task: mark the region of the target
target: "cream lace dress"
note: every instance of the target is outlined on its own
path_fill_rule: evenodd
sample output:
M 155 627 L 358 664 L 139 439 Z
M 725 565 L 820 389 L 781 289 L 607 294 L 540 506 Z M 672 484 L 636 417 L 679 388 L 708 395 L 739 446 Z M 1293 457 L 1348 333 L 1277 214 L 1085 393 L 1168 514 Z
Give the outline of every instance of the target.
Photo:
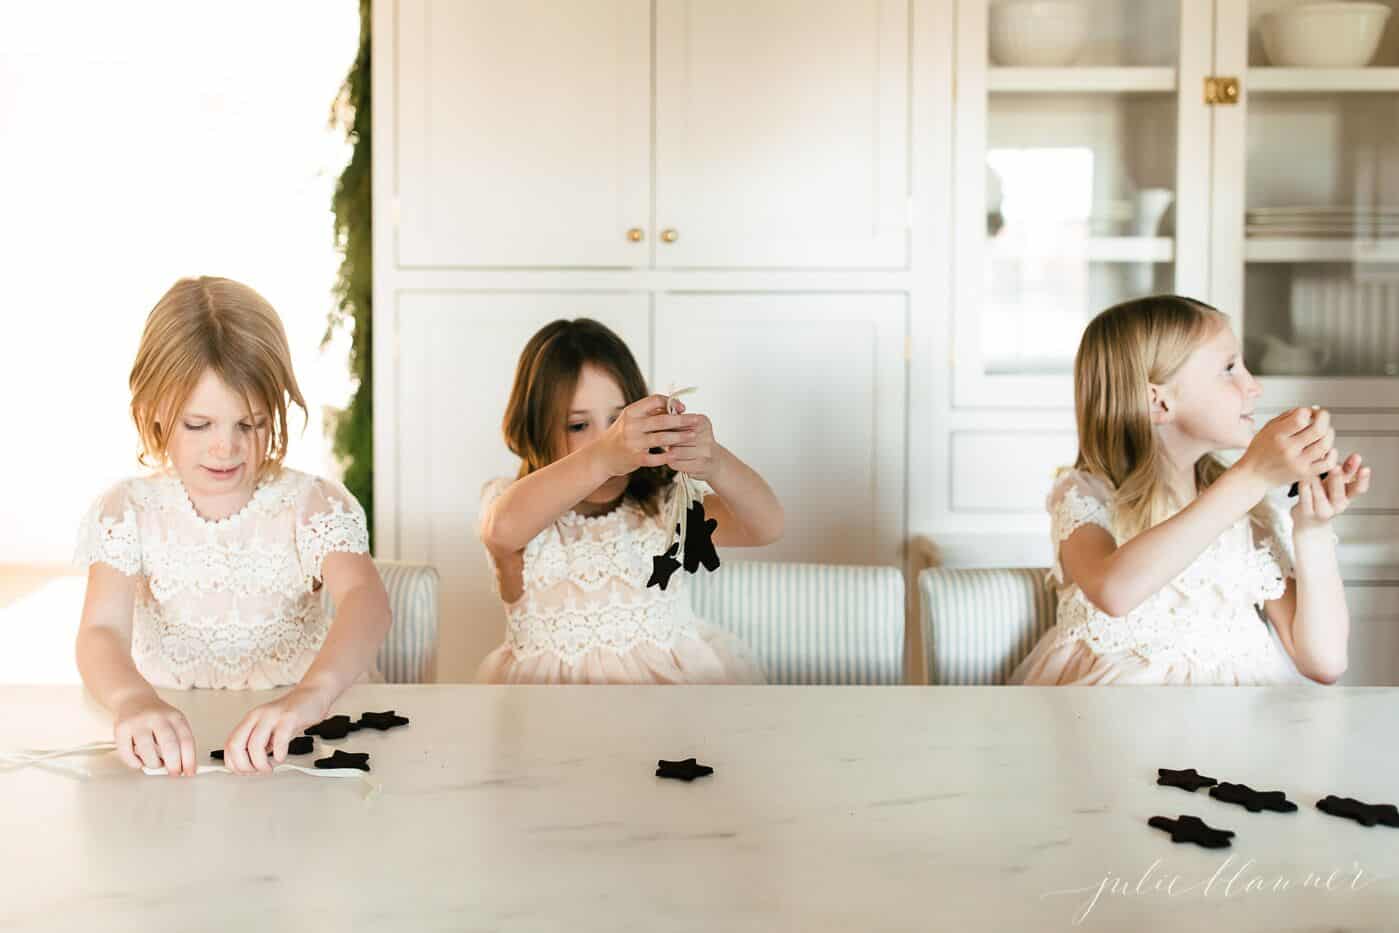
M 666 534 L 661 517 L 649 515 L 630 498 L 605 515 L 588 517 L 567 512 L 529 542 L 523 553 L 523 593 L 506 607 L 506 641 L 483 660 L 476 675 L 479 683 L 664 684 L 763 683 L 761 668 L 739 638 L 697 618 L 690 606 L 687 574 L 682 570 L 672 575 L 666 589 L 645 586 L 652 573 L 652 557 L 665 551 Z M 482 515 L 511 482 L 507 478 L 490 481 L 483 490 Z M 663 492 L 661 515 L 675 486 Z
M 319 593 L 323 560 L 332 552 L 368 553 L 368 535 L 364 512 L 352 495 L 338 483 L 284 468 L 260 482 L 248 503 L 236 514 L 215 522 L 199 516 L 178 477 L 170 471 L 120 482 L 97 500 L 82 523 L 74 562 L 84 567 L 99 561 L 140 580 L 134 612 L 131 651 L 138 671 L 155 687 L 262 689 L 298 683 L 323 643 L 328 629 Z
M 1010 682 L 1034 685 L 1180 684 L 1221 685 L 1312 683 L 1299 673 L 1270 625 L 1259 611 L 1264 601 L 1281 597 L 1293 572 L 1290 514 L 1270 501 L 1260 510 L 1264 516 L 1247 515 L 1226 531 L 1173 580 L 1124 617 L 1111 617 L 1094 607 L 1075 584 L 1065 584 L 1058 547 L 1078 528 L 1090 524 L 1106 529 L 1121 544 L 1114 531 L 1111 488 L 1105 482 L 1082 471 L 1068 471 L 1057 480 L 1048 498 L 1054 559 L 1050 576 L 1058 591 L 1057 621 L 1012 675 Z

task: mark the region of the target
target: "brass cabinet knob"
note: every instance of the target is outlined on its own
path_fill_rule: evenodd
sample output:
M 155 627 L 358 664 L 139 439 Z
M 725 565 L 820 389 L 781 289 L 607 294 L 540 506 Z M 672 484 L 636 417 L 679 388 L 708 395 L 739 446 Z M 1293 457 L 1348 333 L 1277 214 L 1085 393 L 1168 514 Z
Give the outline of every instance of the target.
M 678 238 L 678 232 L 672 228 L 668 228 L 661 233 L 661 239 L 667 243 L 674 243 Z
M 628 240 L 633 243 L 642 241 L 644 238 L 644 231 L 640 228 L 635 227 L 628 230 L 626 235 Z

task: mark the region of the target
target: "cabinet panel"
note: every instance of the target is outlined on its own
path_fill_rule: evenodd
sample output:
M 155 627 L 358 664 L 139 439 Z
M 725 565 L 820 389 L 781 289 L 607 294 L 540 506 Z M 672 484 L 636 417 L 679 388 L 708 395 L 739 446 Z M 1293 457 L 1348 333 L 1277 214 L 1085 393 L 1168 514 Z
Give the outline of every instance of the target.
M 396 72 L 398 261 L 403 267 L 638 267 L 649 263 L 649 241 L 630 242 L 627 230 L 648 228 L 650 212 L 650 9 L 646 0 L 595 0 L 576 4 L 529 0 L 400 0 Z
M 689 407 L 710 416 L 718 440 L 763 474 L 785 505 L 786 533 L 779 543 L 743 556 L 755 559 L 899 565 L 903 530 L 905 450 L 905 368 L 903 344 L 907 301 L 904 295 L 736 294 L 662 294 L 657 301 L 654 386 L 663 390 L 671 384 L 700 386 Z
M 907 261 L 909 7 L 906 0 L 856 0 L 816 4 L 795 0 L 659 0 L 657 5 L 656 208 L 658 267 L 904 267 Z M 664 230 L 676 231 L 674 242 L 664 241 Z

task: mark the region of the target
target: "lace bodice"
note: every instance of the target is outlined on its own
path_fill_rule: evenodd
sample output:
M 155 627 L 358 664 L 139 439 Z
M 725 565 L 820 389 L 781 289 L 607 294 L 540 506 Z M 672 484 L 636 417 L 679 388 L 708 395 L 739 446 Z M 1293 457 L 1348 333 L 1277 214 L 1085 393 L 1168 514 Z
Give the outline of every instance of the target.
M 1057 480 L 1046 502 L 1050 513 L 1053 565 L 1050 575 L 1058 590 L 1058 617 L 1053 636 L 1059 644 L 1082 639 L 1098 654 L 1127 651 L 1149 660 L 1177 657 L 1205 665 L 1262 661 L 1278 649 L 1259 610 L 1265 601 L 1280 598 L 1285 592 L 1287 576 L 1294 576 L 1290 514 L 1271 499 L 1228 529 L 1173 580 L 1124 617 L 1111 617 L 1094 606 L 1075 584 L 1065 584 L 1058 548 L 1080 527 L 1096 524 L 1122 543 L 1115 526 L 1111 487 L 1105 482 L 1082 471 L 1068 471 Z
M 569 511 L 527 543 L 523 556 L 523 593 L 516 601 L 506 604 L 506 643 L 518 658 L 551 653 L 571 664 L 597 647 L 624 654 L 642 642 L 669 649 L 681 635 L 696 633 L 697 620 L 691 610 L 685 573 L 674 573 L 666 589 L 645 586 L 652 572 L 652 557 L 664 552 L 667 533 L 661 522 L 673 485 L 663 493 L 658 515 L 649 515 L 630 498 L 606 515 L 587 517 Z M 511 482 L 500 478 L 487 483 L 483 491 L 482 516 Z
M 368 553 L 368 535 L 364 512 L 352 495 L 338 483 L 285 468 L 261 483 L 240 512 L 216 522 L 200 517 L 178 477 L 169 472 L 123 481 L 99 498 L 82 522 L 75 560 L 82 567 L 101 561 L 130 576 L 140 577 L 132 630 L 132 654 L 139 671 L 156 686 L 180 687 L 265 688 L 297 683 L 323 643 L 327 628 L 318 591 L 325 557 L 332 552 Z

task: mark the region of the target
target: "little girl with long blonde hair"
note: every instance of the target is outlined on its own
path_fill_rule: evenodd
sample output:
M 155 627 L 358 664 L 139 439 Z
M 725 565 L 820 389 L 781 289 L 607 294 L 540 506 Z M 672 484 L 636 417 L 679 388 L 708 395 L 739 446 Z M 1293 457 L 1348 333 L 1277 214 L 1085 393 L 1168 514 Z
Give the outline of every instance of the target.
M 1176 296 L 1153 296 L 1110 307 L 1087 325 L 1074 365 L 1079 451 L 1076 464 L 1058 478 L 1047 500 L 1054 553 L 1051 575 L 1058 592 L 1057 622 L 1010 677 L 1013 683 L 1049 685 L 1140 684 L 1264 684 L 1335 681 L 1346 670 L 1349 621 L 1330 521 L 1369 488 L 1370 471 L 1356 454 L 1340 459 L 1327 411 L 1302 407 L 1282 413 L 1254 433 L 1255 403 L 1262 389 L 1245 367 L 1227 316 L 1200 302 Z M 1216 456 L 1218 451 L 1244 448 L 1243 456 L 1230 467 Z M 1297 503 L 1287 510 L 1285 487 L 1298 482 Z

